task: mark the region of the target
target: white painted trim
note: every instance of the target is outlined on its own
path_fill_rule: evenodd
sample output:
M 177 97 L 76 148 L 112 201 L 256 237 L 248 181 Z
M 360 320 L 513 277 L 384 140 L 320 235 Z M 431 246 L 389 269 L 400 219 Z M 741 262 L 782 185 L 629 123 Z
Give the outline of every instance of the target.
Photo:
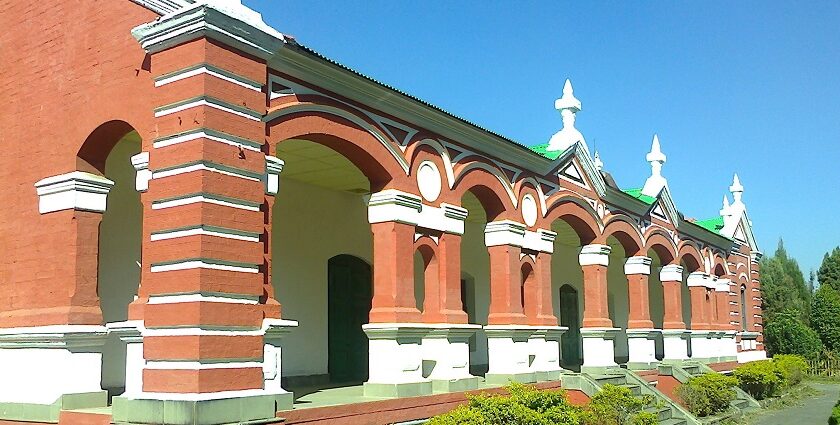
M 39 210 L 41 214 L 70 209 L 99 212 L 104 212 L 107 205 L 107 195 L 115 182 L 101 176 L 79 171 L 67 173 L 45 178 L 35 183 L 36 192 L 39 197 Z
M 725 292 L 729 293 L 731 281 L 728 279 L 722 278 L 718 278 L 720 279 L 717 279 L 715 288 L 714 288 L 716 292 Z
M 420 196 L 393 189 L 389 189 L 372 194 L 368 200 L 368 223 L 398 222 L 448 233 L 461 235 L 464 231 L 464 221 L 468 214 L 467 210 L 458 206 L 444 203 L 439 207 L 423 204 Z
M 144 151 L 135 155 L 130 158 L 132 165 L 136 171 L 135 184 L 135 189 L 139 192 L 144 192 L 148 190 L 149 181 L 152 179 L 152 173 L 149 169 L 149 152 Z
M 200 227 L 191 229 L 183 230 L 158 232 L 152 233 L 150 237 L 150 241 L 155 241 L 200 235 L 212 236 L 236 240 L 254 242 L 260 242 L 260 236 L 249 236 L 215 231 L 213 230 L 208 230 Z
M 185 401 L 200 401 L 222 399 L 246 397 L 264 395 L 273 395 L 277 392 L 269 392 L 263 389 L 253 389 L 249 390 L 226 391 L 203 393 L 168 393 L 146 392 L 131 395 L 125 398 L 137 400 L 162 400 Z
M 700 286 L 707 287 L 709 283 L 707 283 L 710 279 L 708 274 L 704 272 L 693 272 L 688 275 L 687 280 L 687 286 L 692 287 Z
M 152 265 L 150 269 L 152 273 L 171 271 L 197 269 L 209 269 L 240 272 L 249 273 L 258 273 L 259 271 L 258 267 L 246 267 L 217 264 L 208 263 L 201 260 L 191 260 L 172 264 L 160 265 Z
M 248 176 L 241 174 L 219 169 L 213 167 L 209 167 L 205 164 L 193 164 L 174 168 L 163 171 L 157 171 L 153 172 L 153 179 L 160 179 L 196 171 L 208 171 L 252 181 L 260 181 L 259 178 Z
M 264 319 L 261 328 L 252 330 L 230 330 L 208 329 L 197 327 L 159 328 L 146 328 L 143 332 L 143 337 L 174 336 L 263 336 L 273 328 L 281 328 L 298 327 L 298 321 L 279 319 Z
M 650 275 L 652 259 L 650 257 L 642 256 L 633 256 L 628 258 L 625 263 L 624 268 L 625 275 L 632 275 L 637 274 L 646 275 Z
M 206 363 L 193 361 L 150 361 L 146 362 L 144 369 L 149 370 L 200 370 L 223 369 L 250 368 L 263 368 L 263 362 L 251 361 L 241 361 L 219 362 Z
M 250 211 L 258 211 L 260 210 L 259 206 L 255 206 L 239 204 L 232 202 L 210 198 L 200 195 L 166 201 L 158 202 L 153 202 L 152 209 L 162 209 L 181 206 L 195 203 L 204 202 L 229 207 Z
M 205 106 L 226 112 L 254 121 L 261 122 L 260 118 L 214 103 L 209 102 L 205 99 L 198 99 L 198 100 L 181 105 L 163 109 L 156 111 L 154 115 L 157 118 L 165 116 L 179 112 L 196 107 Z
M 579 256 L 579 263 L 581 266 L 592 265 L 596 265 L 609 266 L 609 254 L 611 251 L 611 247 L 607 245 L 591 244 L 582 247 Z
M 671 282 L 682 283 L 683 277 L 683 267 L 679 265 L 666 265 L 662 267 L 659 276 L 661 282 Z
M 271 195 L 276 195 L 279 190 L 279 175 L 282 171 L 285 163 L 284 161 L 274 156 L 266 155 L 265 158 L 265 172 L 264 177 L 265 193 Z
M 259 303 L 258 297 L 233 297 L 218 295 L 197 294 L 156 295 L 150 296 L 147 305 L 166 304 L 174 304 L 200 302 L 215 303 L 243 304 L 254 305 Z
M 160 87 L 171 83 L 202 74 L 207 74 L 232 83 L 257 92 L 262 92 L 262 87 L 247 83 L 222 74 L 209 69 L 205 66 L 184 72 L 180 72 L 174 75 L 155 81 L 155 87 Z
M 153 148 L 161 148 L 191 141 L 203 138 L 236 147 L 256 152 L 260 152 L 260 149 L 257 147 L 237 142 L 237 141 L 219 136 L 207 134 L 204 130 L 192 133 L 186 134 L 159 141 L 153 142 Z

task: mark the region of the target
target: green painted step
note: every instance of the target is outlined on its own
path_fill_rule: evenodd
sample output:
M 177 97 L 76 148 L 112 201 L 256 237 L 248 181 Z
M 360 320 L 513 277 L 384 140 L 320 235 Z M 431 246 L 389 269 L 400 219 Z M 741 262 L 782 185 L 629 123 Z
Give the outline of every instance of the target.
M 651 406 L 644 409 L 644 411 L 656 414 L 658 422 L 661 423 L 672 418 L 672 410 L 668 407 L 664 407 L 658 408 L 655 406 Z
M 628 388 L 634 396 L 638 396 L 642 394 L 642 391 L 640 385 L 633 384 L 629 383 L 623 383 L 618 385 L 625 388 Z
M 675 418 L 671 418 L 661 422 L 660 421 L 660 425 L 686 425 L 687 421 L 683 419 Z
M 626 383 L 626 377 L 623 375 L 594 375 L 593 377 L 599 385 L 610 384 L 617 385 L 621 385 Z

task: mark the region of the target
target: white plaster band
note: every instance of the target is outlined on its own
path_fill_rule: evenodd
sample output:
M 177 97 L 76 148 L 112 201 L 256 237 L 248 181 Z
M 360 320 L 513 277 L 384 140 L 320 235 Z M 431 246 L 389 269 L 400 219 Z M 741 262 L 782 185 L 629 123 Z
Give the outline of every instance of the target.
M 579 263 L 581 266 L 592 265 L 596 265 L 609 266 L 609 254 L 612 250 L 608 245 L 592 244 L 590 245 L 583 246 L 579 255 Z
M 215 293 L 211 295 L 198 293 L 196 294 L 154 295 L 150 296 L 147 304 L 151 305 L 160 304 L 172 304 L 200 302 L 215 303 L 244 304 L 257 305 L 259 301 L 257 296 L 232 296 Z
M 234 265 L 217 262 L 213 262 L 202 259 L 187 260 L 165 264 L 153 264 L 150 271 L 154 273 L 171 271 L 197 269 L 209 269 L 229 271 L 248 273 L 258 273 L 259 269 L 258 265 Z
M 198 226 L 192 228 L 155 232 L 150 235 L 150 240 L 153 241 L 163 240 L 200 235 L 219 237 L 228 239 L 252 242 L 260 242 L 260 235 L 255 233 L 242 232 L 229 229 L 207 226 Z
M 502 220 L 488 223 L 485 228 L 485 245 L 489 247 L 507 245 L 515 246 L 540 252 L 553 253 L 554 241 L 556 236 L 555 232 L 543 229 L 537 229 L 537 231 L 529 231 L 524 224 L 509 220 Z
M 693 272 L 688 275 L 687 280 L 687 286 L 691 287 L 700 286 L 707 287 L 707 281 L 710 280 L 708 274 L 701 272 Z
M 155 328 L 145 328 L 142 332 L 144 337 L 171 336 L 264 336 L 269 339 L 269 333 L 275 336 L 280 331 L 286 332 L 288 328 L 297 327 L 298 323 L 297 321 L 281 319 L 264 319 L 261 328 L 257 329 L 245 330 L 239 329 L 233 330 L 209 329 L 202 327 Z
M 723 279 L 717 279 L 715 289 L 716 292 L 729 292 L 730 288 L 731 281 L 729 279 L 725 279 L 721 278 Z
M 251 90 L 261 92 L 263 88 L 259 84 L 245 80 L 244 78 L 235 78 L 229 73 L 218 68 L 208 65 L 204 65 L 197 68 L 190 68 L 182 70 L 157 78 L 155 82 L 155 87 L 160 87 L 178 81 L 195 76 L 204 74 L 213 76 Z
M 200 139 L 205 139 L 225 144 L 239 148 L 256 152 L 261 152 L 260 146 L 258 143 L 222 133 L 213 130 L 205 129 L 183 133 L 169 137 L 158 139 L 153 143 L 153 147 L 157 149 L 169 146 L 187 142 Z
M 234 208 L 250 211 L 260 211 L 259 205 L 243 202 L 230 198 L 213 196 L 208 194 L 196 194 L 196 195 L 180 198 L 157 201 L 153 201 L 152 205 L 152 209 L 163 209 L 198 203 L 207 203 Z
M 279 175 L 282 170 L 284 165 L 284 161 L 274 156 L 266 155 L 265 158 L 265 162 L 266 172 L 264 176 L 265 194 L 276 195 L 279 189 Z
M 256 112 L 248 113 L 236 110 L 221 103 L 203 98 L 181 104 L 177 104 L 170 107 L 162 107 L 155 112 L 155 118 L 157 118 L 172 114 L 196 107 L 205 106 L 226 112 L 254 121 L 262 121 L 261 117 Z
M 423 204 L 420 196 L 393 189 L 388 189 L 371 195 L 368 201 L 368 223 L 397 222 L 453 234 L 464 234 L 464 222 L 468 213 L 466 209 L 454 205 L 443 203 L 438 207 Z
M 235 170 L 235 169 L 211 163 L 200 162 L 202 163 L 195 163 L 153 172 L 152 179 L 160 179 L 196 171 L 207 171 L 244 179 L 251 181 L 261 181 L 261 179 L 252 173 L 245 170 Z
M 107 205 L 107 196 L 114 182 L 104 177 L 89 173 L 78 171 L 45 178 L 35 183 L 36 192 L 39 197 L 39 212 L 43 214 L 63 210 L 72 209 L 85 211 L 104 212 Z
M 222 369 L 257 368 L 263 369 L 263 362 L 259 361 L 229 361 L 223 362 L 219 361 L 207 362 L 185 361 L 147 361 L 145 365 L 144 369 L 149 370 L 199 370 Z
M 152 177 L 152 173 L 149 169 L 149 152 L 141 152 L 129 158 L 136 172 L 135 185 L 135 189 L 139 192 L 145 192 L 148 188 L 149 182 Z
M 644 256 L 635 256 L 627 258 L 625 263 L 624 268 L 625 275 L 649 275 L 651 268 L 650 266 L 652 261 L 651 258 Z
M 253 389 L 249 390 L 225 391 L 216 392 L 196 393 L 170 393 L 144 392 L 133 394 L 129 397 L 123 396 L 125 398 L 136 400 L 161 400 L 184 401 L 200 401 L 235 398 L 267 395 L 276 396 L 277 392 L 270 392 L 263 389 Z
M 660 281 L 664 283 L 665 282 L 674 282 L 681 283 L 683 279 L 683 267 L 679 265 L 666 265 L 661 268 L 660 274 Z

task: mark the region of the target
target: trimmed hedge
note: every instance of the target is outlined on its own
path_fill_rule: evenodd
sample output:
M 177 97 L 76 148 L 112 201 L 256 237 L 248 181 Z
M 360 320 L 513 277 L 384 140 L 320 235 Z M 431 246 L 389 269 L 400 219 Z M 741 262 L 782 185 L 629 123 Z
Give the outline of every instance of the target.
M 501 394 L 493 395 L 468 395 L 468 403 L 448 413 L 431 418 L 427 425 L 495 425 L 500 424 L 513 425 L 657 425 L 657 415 L 641 410 L 652 403 L 652 396 L 636 397 L 626 388 L 607 384 L 592 398 L 587 406 L 581 407 L 570 404 L 563 390 L 539 390 L 532 386 L 514 383 L 506 387 L 508 395 Z
M 736 378 L 712 372 L 691 378 L 684 384 L 680 385 L 676 390 L 676 394 L 680 397 L 686 406 L 695 416 L 702 417 L 713 415 L 728 410 L 731 402 L 735 399 L 736 393 L 733 387 L 737 386 L 739 382 Z
M 733 371 L 733 375 L 738 381 L 741 388 L 758 400 L 762 400 L 775 394 L 782 385 L 783 379 L 783 375 L 781 371 L 770 359 L 747 363 L 737 368 Z
M 777 355 L 773 357 L 773 362 L 782 373 L 783 385 L 787 387 L 799 384 L 803 379 L 809 368 L 807 362 L 803 357 L 795 355 Z

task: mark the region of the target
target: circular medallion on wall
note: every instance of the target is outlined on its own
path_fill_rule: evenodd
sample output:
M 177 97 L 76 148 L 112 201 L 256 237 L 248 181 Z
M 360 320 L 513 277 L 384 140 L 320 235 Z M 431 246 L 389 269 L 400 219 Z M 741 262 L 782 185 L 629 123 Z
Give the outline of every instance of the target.
M 419 165 L 417 173 L 417 182 L 420 193 L 425 200 L 432 202 L 438 198 L 441 192 L 442 185 L 440 172 L 434 162 L 428 161 L 424 161 Z
M 538 210 L 536 201 L 531 194 L 527 194 L 523 196 L 521 208 L 522 217 L 526 225 L 530 227 L 536 223 L 538 215 Z

